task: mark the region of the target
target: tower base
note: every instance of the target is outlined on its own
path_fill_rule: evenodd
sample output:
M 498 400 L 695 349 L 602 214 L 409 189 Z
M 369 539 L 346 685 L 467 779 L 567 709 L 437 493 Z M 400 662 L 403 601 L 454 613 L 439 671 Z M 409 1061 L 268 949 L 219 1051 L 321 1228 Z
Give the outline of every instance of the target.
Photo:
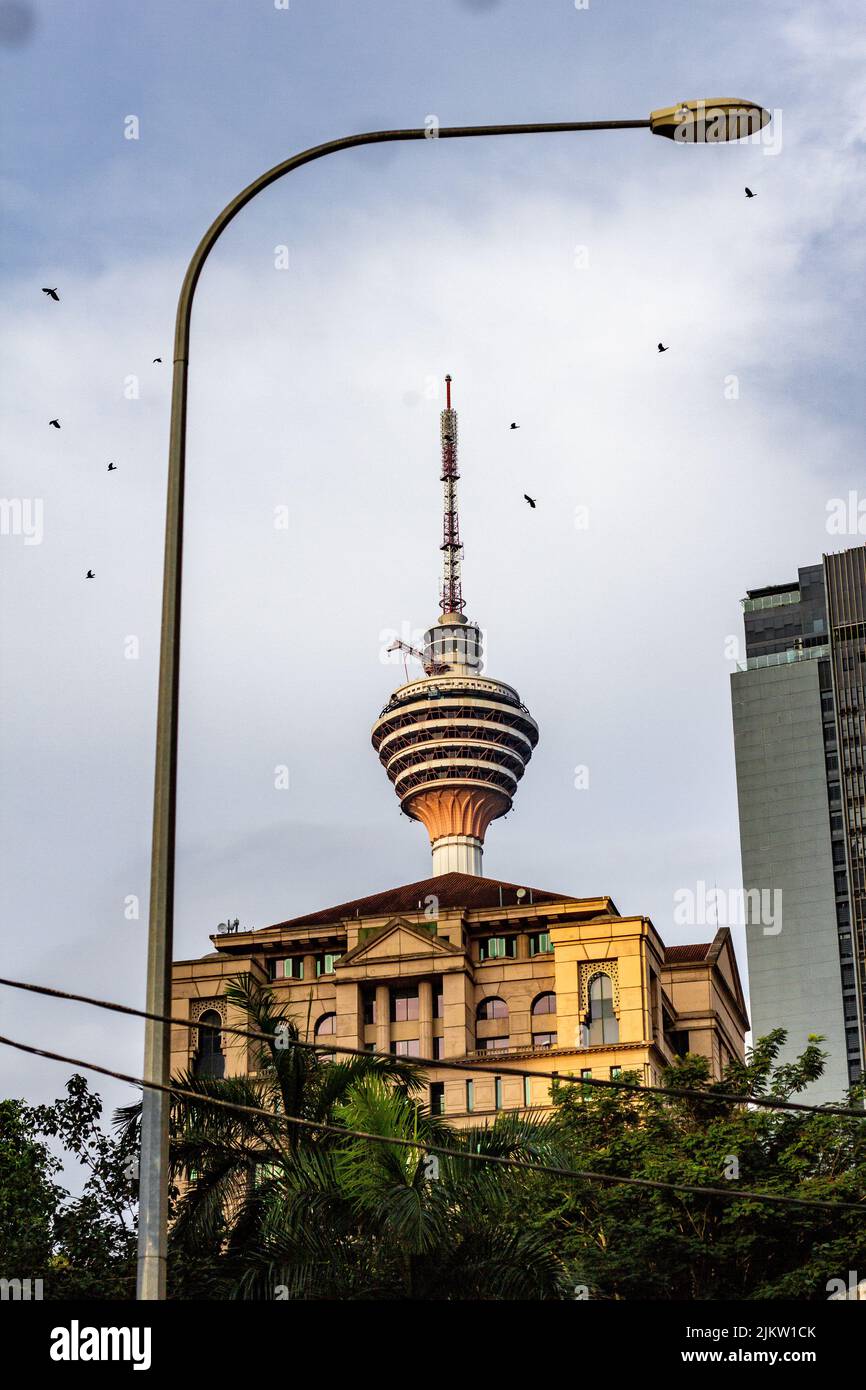
M 432 842 L 433 876 L 453 872 L 482 876 L 482 863 L 483 845 L 481 839 L 471 835 L 456 834 L 443 836 Z

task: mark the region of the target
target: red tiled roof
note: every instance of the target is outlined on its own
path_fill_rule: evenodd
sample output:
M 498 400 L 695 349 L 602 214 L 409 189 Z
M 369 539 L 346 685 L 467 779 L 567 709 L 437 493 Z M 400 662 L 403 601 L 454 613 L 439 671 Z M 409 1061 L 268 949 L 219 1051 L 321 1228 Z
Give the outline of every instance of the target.
M 502 892 L 501 906 L 511 907 L 519 905 L 516 893 L 522 885 L 455 872 L 451 872 L 380 892 L 273 925 L 280 927 L 323 925 L 351 917 L 366 917 L 417 911 L 425 905 L 424 899 L 434 894 L 443 908 L 460 907 L 474 909 L 500 906 L 500 888 Z M 519 901 L 523 905 L 534 904 L 581 901 L 571 896 L 527 887 L 525 896 Z
M 712 943 L 698 943 L 667 946 L 665 950 L 665 963 L 676 963 L 697 962 L 704 961 Z

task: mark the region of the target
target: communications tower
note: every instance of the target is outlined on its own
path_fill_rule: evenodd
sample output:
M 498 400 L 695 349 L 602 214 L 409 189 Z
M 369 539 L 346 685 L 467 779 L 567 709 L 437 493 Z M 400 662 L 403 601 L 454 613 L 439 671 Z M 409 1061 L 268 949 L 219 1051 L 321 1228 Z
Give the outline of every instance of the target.
M 455 871 L 481 876 L 484 835 L 491 821 L 509 812 L 517 786 L 538 740 L 538 727 L 514 688 L 484 674 L 481 630 L 464 616 L 458 507 L 457 414 L 451 404 L 451 376 L 446 379 L 446 405 L 440 416 L 443 495 L 443 576 L 439 619 L 425 634 L 423 653 L 395 642 L 419 661 L 425 675 L 396 689 L 372 730 L 372 741 L 406 815 L 425 824 L 431 840 L 434 875 Z

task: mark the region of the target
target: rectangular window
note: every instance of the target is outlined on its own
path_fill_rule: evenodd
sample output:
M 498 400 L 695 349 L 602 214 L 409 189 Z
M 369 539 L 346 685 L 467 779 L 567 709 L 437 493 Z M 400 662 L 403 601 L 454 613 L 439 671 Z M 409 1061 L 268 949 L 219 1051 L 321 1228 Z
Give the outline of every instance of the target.
M 393 1055 L 407 1057 L 415 1057 L 419 1056 L 419 1039 L 402 1039 L 391 1042 L 391 1051 Z
M 621 1066 L 611 1066 L 610 1071 L 610 1080 L 619 1080 L 622 1076 L 622 1070 Z
M 484 1051 L 493 1051 L 508 1048 L 510 1039 L 507 1035 L 497 1037 L 478 1039 L 477 1044 L 477 1050 Z
M 299 980 L 303 980 L 304 976 L 304 961 L 302 956 L 295 956 L 283 960 L 283 977 Z
M 524 1076 L 523 1081 L 523 1100 L 524 1106 L 528 1108 L 531 1107 L 532 1102 L 531 1093 L 531 1078 L 527 1076 Z
M 467 1112 L 472 1113 L 474 1110 L 475 1099 L 474 1098 L 474 1081 L 469 1079 L 466 1083 L 466 1108 Z
M 430 1087 L 430 1111 L 432 1115 L 440 1115 L 444 1113 L 445 1109 L 445 1087 L 443 1082 L 433 1082 Z
M 532 1047 L 538 1049 L 549 1049 L 557 1045 L 557 1034 L 553 1032 L 547 1032 L 545 1033 L 534 1033 L 532 1036 Z
M 689 1051 L 690 1038 L 688 1030 L 677 1030 L 679 1031 L 668 1033 L 666 1030 L 665 1037 L 672 1052 L 677 1056 L 681 1058 L 685 1058 Z
M 593 1073 L 591 1068 L 585 1068 L 580 1071 L 581 1078 L 584 1082 L 591 1081 Z M 584 1085 L 582 1088 L 582 1095 L 585 1100 L 591 1093 L 592 1089 L 590 1085 Z
M 550 934 L 549 932 L 530 934 L 530 956 L 534 956 L 538 954 L 551 952 L 552 948 Z
M 503 958 L 516 958 L 517 942 L 516 935 L 482 938 L 479 943 L 479 957 L 480 961 Z
M 494 1101 L 496 1110 L 501 1110 L 503 1102 L 502 1091 L 502 1081 L 501 1077 L 496 1077 L 494 1081 Z
M 375 990 L 368 989 L 363 992 L 362 998 L 363 1022 L 365 1026 L 374 1025 L 376 1021 L 376 999 Z
M 336 952 L 328 952 L 316 957 L 316 971 L 317 977 L 326 974 L 334 973 L 336 963 L 341 957 L 342 953 Z
M 417 989 L 392 989 L 390 993 L 391 1011 L 391 1022 L 397 1022 L 417 1020 L 419 1016 L 419 1002 Z
M 444 1058 L 444 1038 L 440 1036 L 434 1036 L 433 1041 L 433 1058 L 438 1060 Z

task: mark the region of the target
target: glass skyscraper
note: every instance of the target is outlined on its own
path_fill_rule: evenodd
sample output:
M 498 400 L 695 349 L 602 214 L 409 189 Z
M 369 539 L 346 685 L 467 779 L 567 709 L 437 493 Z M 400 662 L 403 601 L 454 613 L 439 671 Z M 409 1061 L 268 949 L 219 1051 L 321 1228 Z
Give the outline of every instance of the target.
M 813 1100 L 834 1100 L 861 1075 L 866 1044 L 863 1007 L 866 994 L 866 783 L 864 777 L 866 690 L 866 547 L 859 546 L 799 570 L 797 581 L 750 590 L 743 601 L 746 661 L 732 676 L 732 698 L 744 888 L 776 892 L 778 908 L 773 923 L 750 919 L 746 926 L 753 1034 L 759 1036 L 778 1026 L 788 1030 L 787 1059 L 800 1053 L 811 1035 L 822 1034 L 831 1057 L 824 1077 L 810 1090 Z

